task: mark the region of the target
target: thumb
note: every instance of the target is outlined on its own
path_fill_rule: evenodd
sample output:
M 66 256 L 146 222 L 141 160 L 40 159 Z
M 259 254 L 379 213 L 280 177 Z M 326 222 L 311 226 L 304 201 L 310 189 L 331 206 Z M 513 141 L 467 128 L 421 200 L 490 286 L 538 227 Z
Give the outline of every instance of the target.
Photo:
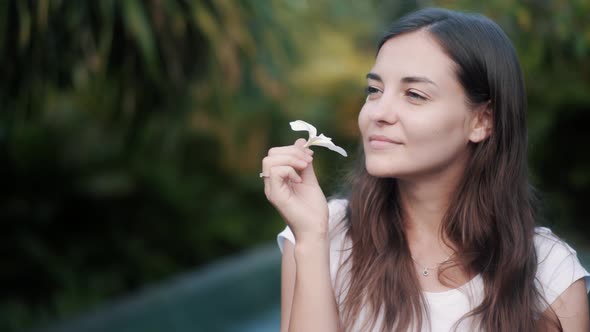
M 313 184 L 317 185 L 318 183 L 317 177 L 316 177 L 313 165 L 313 162 L 310 162 L 306 168 L 302 170 L 300 174 L 302 181 L 302 183 L 307 184 Z

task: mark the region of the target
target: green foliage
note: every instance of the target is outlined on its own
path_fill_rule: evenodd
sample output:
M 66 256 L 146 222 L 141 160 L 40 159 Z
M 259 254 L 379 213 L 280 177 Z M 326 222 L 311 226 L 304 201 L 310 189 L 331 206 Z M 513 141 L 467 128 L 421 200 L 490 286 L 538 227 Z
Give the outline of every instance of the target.
M 366 15 L 370 9 L 358 6 L 336 13 L 328 19 L 309 24 L 312 16 L 322 15 L 329 3 L 312 9 L 295 2 L 245 2 L 238 4 L 227 1 L 9 1 L 1 3 L 0 20 L 1 61 L 0 102 L 0 166 L 5 179 L 0 201 L 0 217 L 5 223 L 4 261 L 9 267 L 0 274 L 6 289 L 0 301 L 0 329 L 10 331 L 73 314 L 116 295 L 122 294 L 186 269 L 200 266 L 214 259 L 274 238 L 284 225 L 265 199 L 258 173 L 262 157 L 271 145 L 287 144 L 299 136 L 288 129 L 288 120 L 309 117 L 332 107 L 317 98 L 325 93 L 337 97 L 360 87 L 345 82 L 358 82 L 359 71 L 323 75 L 307 69 L 306 53 L 317 50 L 316 27 L 330 27 L 328 39 L 360 10 Z M 325 42 L 332 58 L 362 58 L 346 37 L 339 36 L 338 43 Z M 334 93 L 334 86 L 325 85 L 307 101 L 300 101 L 308 83 L 316 81 L 347 84 L 346 91 Z M 367 32 L 366 23 L 356 23 L 346 29 Z M 321 125 L 328 125 L 338 115 L 322 115 Z M 356 108 L 363 95 L 355 93 L 359 97 L 347 100 Z M 294 72 L 307 72 L 295 79 Z M 319 172 L 327 166 L 318 164 Z
M 0 275 L 6 289 L 0 299 L 0 330 L 11 331 L 70 315 L 183 270 L 203 265 L 214 259 L 272 239 L 284 224 L 266 201 L 258 175 L 261 160 L 270 146 L 289 144 L 301 135 L 290 131 L 288 122 L 295 119 L 310 121 L 350 151 L 354 151 L 358 133 L 356 117 L 363 100 L 364 75 L 372 65 L 376 37 L 386 22 L 419 6 L 414 2 L 350 2 L 345 6 L 339 1 L 124 0 L 76 1 L 51 0 L 25 1 L 0 1 L 0 169 L 4 177 L 0 201 L 0 217 L 4 223 L 3 257 L 6 267 Z M 508 32 L 520 54 L 530 93 L 531 154 L 536 184 L 551 194 L 552 212 L 562 224 L 589 229 L 580 222 L 588 217 L 582 205 L 590 198 L 590 161 L 579 150 L 589 141 L 588 132 L 582 128 L 588 118 L 590 74 L 590 27 L 585 24 L 590 8 L 586 1 L 551 1 L 543 4 L 494 0 L 484 5 L 474 1 L 438 2 L 434 4 L 477 10 L 495 19 Z M 336 191 L 339 173 L 350 161 L 320 150 L 315 166 L 327 194 Z

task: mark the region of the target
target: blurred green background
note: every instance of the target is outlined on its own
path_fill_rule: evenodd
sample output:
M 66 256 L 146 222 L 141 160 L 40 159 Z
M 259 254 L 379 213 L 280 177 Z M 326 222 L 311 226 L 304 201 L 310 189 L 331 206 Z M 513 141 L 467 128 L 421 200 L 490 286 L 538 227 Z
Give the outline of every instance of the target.
M 426 5 L 481 12 L 501 25 L 516 45 L 526 78 L 529 100 L 530 155 L 533 183 L 544 193 L 545 223 L 578 248 L 588 248 L 590 187 L 590 92 L 590 2 L 584 0 L 510 1 L 464 1 L 216 0 L 122 0 L 78 1 L 56 0 L 0 0 L 0 169 L 2 173 L 0 216 L 3 225 L 0 312 L 0 331 L 17 331 L 72 317 L 120 296 L 130 294 L 185 271 L 197 270 L 218 259 L 272 241 L 285 224 L 266 201 L 258 175 L 261 160 L 270 146 L 289 144 L 305 134 L 292 132 L 287 123 L 298 118 L 312 123 L 350 152 L 355 152 L 358 136 L 356 117 L 364 99 L 364 76 L 371 67 L 379 34 L 396 17 Z M 331 194 L 352 160 L 319 149 L 314 165 L 326 193 Z

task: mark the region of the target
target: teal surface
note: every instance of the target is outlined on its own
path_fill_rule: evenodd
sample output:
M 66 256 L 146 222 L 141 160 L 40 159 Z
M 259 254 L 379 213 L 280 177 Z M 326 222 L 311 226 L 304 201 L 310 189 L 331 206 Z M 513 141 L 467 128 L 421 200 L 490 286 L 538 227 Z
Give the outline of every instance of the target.
M 276 245 L 273 243 L 230 259 L 223 260 L 197 272 L 187 274 L 164 283 L 157 287 L 145 290 L 135 296 L 105 305 L 104 309 L 100 309 L 73 320 L 36 330 L 35 332 L 186 332 L 212 331 L 217 332 L 263 332 L 278 331 L 280 326 L 280 253 Z M 578 256 L 585 267 L 590 270 L 590 251 L 578 251 Z
M 147 289 L 136 295 L 113 303 L 104 305 L 104 309 L 100 309 L 73 320 L 36 330 L 36 332 L 183 332 L 215 331 L 226 332 L 253 332 L 278 331 L 280 326 L 280 252 L 275 243 L 256 249 L 246 254 L 220 261 L 204 269 L 181 276 L 152 289 Z
M 590 272 L 590 251 L 578 251 L 577 253 L 581 263 L 586 269 L 586 270 Z

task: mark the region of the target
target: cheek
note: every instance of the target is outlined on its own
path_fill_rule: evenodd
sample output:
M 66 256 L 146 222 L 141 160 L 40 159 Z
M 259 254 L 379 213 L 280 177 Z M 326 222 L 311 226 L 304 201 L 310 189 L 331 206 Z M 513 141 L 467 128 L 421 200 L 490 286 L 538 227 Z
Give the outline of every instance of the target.
M 358 119 L 358 125 L 362 136 L 363 135 L 364 137 L 364 134 L 369 122 L 368 115 L 367 107 L 365 103 L 359 112 Z
M 454 150 L 465 141 L 464 121 L 463 117 L 455 116 L 453 118 L 445 117 L 423 117 L 406 120 L 413 123 L 411 127 L 416 130 L 407 131 L 408 139 L 410 143 L 414 143 L 413 146 L 422 149 L 428 150 L 429 153 L 436 153 L 450 150 Z

